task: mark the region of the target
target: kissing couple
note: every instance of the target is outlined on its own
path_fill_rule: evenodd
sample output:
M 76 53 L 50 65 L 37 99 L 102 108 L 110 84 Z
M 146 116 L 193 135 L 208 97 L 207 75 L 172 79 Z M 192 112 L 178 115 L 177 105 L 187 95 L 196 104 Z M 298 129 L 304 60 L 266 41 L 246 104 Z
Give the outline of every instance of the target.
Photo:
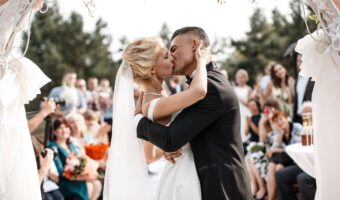
M 112 140 L 106 170 L 104 189 L 104 199 L 109 200 L 189 200 L 252 200 L 250 183 L 245 164 L 240 134 L 240 114 L 238 100 L 226 76 L 220 73 L 212 59 L 209 38 L 203 29 L 199 27 L 185 27 L 175 31 L 171 38 L 170 51 L 166 48 L 161 39 L 157 38 L 145 38 L 137 39 L 126 47 L 123 53 L 123 60 L 117 74 L 114 91 L 113 110 Z M 147 141 L 164 150 L 168 160 L 176 160 L 175 164 L 169 161 L 162 172 L 155 198 L 151 196 L 143 146 L 143 141 Z M 173 75 L 183 75 L 187 76 L 189 86 L 186 90 L 169 96 L 165 95 L 162 87 L 164 80 Z M 135 103 L 133 91 L 135 82 L 143 87 L 143 91 Z

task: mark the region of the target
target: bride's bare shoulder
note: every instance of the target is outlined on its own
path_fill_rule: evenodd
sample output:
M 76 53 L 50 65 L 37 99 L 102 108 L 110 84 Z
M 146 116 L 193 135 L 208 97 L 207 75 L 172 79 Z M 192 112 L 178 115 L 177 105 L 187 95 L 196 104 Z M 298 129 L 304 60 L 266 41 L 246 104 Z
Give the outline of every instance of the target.
M 148 109 L 150 105 L 151 101 L 151 100 L 146 102 L 145 103 L 143 99 L 142 108 L 142 113 L 144 117 L 147 117 Z

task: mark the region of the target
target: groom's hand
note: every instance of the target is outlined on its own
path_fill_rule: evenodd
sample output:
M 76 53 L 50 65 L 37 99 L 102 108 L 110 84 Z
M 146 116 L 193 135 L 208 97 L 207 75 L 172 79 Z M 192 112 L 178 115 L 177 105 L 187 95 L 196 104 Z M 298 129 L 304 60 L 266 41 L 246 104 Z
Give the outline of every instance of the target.
M 175 158 L 176 158 L 182 155 L 181 150 L 181 149 L 176 150 L 178 151 L 172 152 L 164 152 L 163 154 L 165 159 L 169 161 L 174 164 L 175 162 Z
M 144 93 L 142 92 L 140 92 L 139 96 L 136 102 L 135 111 L 135 115 L 142 113 L 142 105 L 143 97 Z

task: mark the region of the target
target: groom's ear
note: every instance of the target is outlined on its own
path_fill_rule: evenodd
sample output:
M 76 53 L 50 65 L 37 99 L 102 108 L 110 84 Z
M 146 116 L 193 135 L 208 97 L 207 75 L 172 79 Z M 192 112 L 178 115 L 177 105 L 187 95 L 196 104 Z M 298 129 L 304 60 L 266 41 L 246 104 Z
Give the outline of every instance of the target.
M 197 39 L 195 39 L 193 40 L 192 51 L 195 52 L 199 44 L 199 40 Z

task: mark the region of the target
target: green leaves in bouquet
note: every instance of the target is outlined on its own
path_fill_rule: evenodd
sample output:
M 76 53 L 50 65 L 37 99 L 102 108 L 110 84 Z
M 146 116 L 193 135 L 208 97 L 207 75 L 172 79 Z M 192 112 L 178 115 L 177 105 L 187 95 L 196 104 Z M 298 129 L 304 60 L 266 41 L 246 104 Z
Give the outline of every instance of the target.
M 266 151 L 266 147 L 262 144 L 264 143 L 258 142 L 259 143 L 251 142 L 248 146 L 247 148 L 249 152 L 253 153 L 257 152 L 261 152 L 265 153 Z
M 79 161 L 80 159 L 80 163 L 79 165 L 75 167 L 74 174 L 74 176 L 75 178 L 79 176 L 83 173 L 86 166 L 87 162 L 86 158 L 80 158 Z

